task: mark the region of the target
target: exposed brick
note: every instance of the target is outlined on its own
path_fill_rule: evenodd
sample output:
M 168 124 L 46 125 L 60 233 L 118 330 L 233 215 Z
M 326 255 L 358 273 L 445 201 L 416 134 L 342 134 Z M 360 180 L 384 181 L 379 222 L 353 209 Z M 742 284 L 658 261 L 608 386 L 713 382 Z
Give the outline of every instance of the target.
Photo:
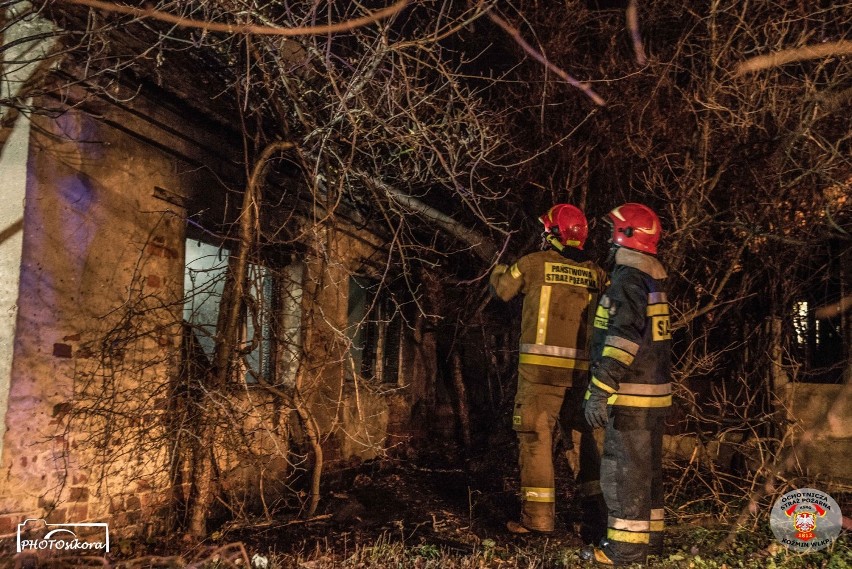
M 124 511 L 124 501 L 123 497 L 119 496 L 114 496 L 110 498 L 109 513 L 113 514 Z
M 53 346 L 53 355 L 57 357 L 66 358 L 72 358 L 72 348 L 70 345 L 61 343 L 55 343 Z
M 150 513 L 163 507 L 169 508 L 169 501 L 165 492 L 155 492 L 153 491 L 140 494 L 143 512 Z
M 162 284 L 162 280 L 159 276 L 155 275 L 148 275 L 145 280 L 146 286 L 153 288 L 159 288 Z
M 0 516 L 0 534 L 9 534 L 17 530 L 17 524 L 22 521 L 21 516 L 12 516 L 6 515 L 4 516 Z
M 88 475 L 81 473 L 75 473 L 72 478 L 72 484 L 77 485 L 83 485 L 88 483 L 89 479 Z
M 88 518 L 88 504 L 75 504 L 69 508 L 68 513 L 69 518 L 69 522 L 77 522 L 85 520 Z
M 72 408 L 72 403 L 68 402 L 59 403 L 54 406 L 52 412 L 52 417 L 60 417 L 60 418 L 70 412 Z
M 63 337 L 63 341 L 67 342 L 74 341 L 80 341 L 81 337 L 82 336 L 78 333 L 76 334 L 68 335 Z
M 140 491 L 148 491 L 152 489 L 152 487 L 149 481 L 145 479 L 139 479 L 137 482 L 137 486 Z
M 49 509 L 53 508 L 55 504 L 54 500 L 46 498 L 45 496 L 40 496 L 38 499 L 38 507 L 42 509 Z
M 155 244 L 163 245 L 165 242 L 165 237 L 163 236 L 154 236 L 152 240 Z
M 140 522 L 141 518 L 141 510 L 135 510 L 133 511 L 127 512 L 127 525 L 136 524 Z
M 159 336 L 158 339 L 158 344 L 163 347 L 168 346 L 170 343 L 170 339 L 166 336 Z
M 45 519 L 49 523 L 68 523 L 68 517 L 66 508 L 56 508 L 49 513 Z
M 138 496 L 129 496 L 126 501 L 126 509 L 129 511 L 137 510 L 141 509 L 141 501 Z
M 88 488 L 84 487 L 71 487 L 70 490 L 70 496 L 69 498 L 71 502 L 84 502 L 88 501 L 89 496 L 89 492 Z
M 22 468 L 26 468 L 28 464 L 28 459 L 26 456 L 22 456 L 20 459 L 20 463 L 22 467 Z

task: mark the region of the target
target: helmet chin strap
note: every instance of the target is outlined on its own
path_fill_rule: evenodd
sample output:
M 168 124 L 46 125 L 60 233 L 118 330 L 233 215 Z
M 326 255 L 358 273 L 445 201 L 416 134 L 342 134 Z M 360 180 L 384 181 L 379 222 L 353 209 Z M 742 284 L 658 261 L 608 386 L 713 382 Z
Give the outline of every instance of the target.
M 557 251 L 562 252 L 565 246 L 559 241 L 558 237 L 552 234 L 553 233 L 548 233 L 545 238 L 545 241 L 553 248 Z
M 608 253 L 606 261 L 606 265 L 614 265 L 615 261 L 615 257 L 618 250 L 620 246 L 614 243 L 611 243 Z

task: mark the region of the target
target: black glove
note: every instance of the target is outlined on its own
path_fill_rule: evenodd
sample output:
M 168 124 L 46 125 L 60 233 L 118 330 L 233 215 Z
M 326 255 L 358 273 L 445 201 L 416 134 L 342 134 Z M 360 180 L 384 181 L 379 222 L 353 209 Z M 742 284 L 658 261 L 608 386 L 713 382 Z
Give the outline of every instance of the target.
M 594 428 L 601 428 L 606 426 L 608 418 L 608 405 L 607 401 L 610 396 L 610 394 L 593 384 L 589 386 L 589 397 L 585 401 L 584 406 L 584 410 L 586 421 Z

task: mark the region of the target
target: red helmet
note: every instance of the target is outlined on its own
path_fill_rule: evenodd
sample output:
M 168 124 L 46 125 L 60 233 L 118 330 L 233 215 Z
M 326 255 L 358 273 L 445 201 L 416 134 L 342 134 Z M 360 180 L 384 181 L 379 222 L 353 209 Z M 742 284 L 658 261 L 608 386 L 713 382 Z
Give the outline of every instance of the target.
M 657 245 L 662 233 L 659 217 L 649 207 L 635 203 L 628 203 L 615 208 L 609 213 L 608 217 L 613 226 L 612 242 L 620 246 L 656 255 L 657 251 Z
M 545 214 L 538 218 L 544 225 L 546 231 L 556 236 L 562 245 L 574 247 L 582 250 L 588 234 L 588 227 L 586 217 L 580 209 L 568 204 L 556 204 Z

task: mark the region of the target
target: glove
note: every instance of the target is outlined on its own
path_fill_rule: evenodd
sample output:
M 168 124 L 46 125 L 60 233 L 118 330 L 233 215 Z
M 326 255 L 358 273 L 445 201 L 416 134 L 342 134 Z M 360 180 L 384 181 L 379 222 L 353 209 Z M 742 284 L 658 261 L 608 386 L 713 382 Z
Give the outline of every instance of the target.
M 496 264 L 493 269 L 489 279 L 489 283 L 492 288 L 492 291 L 496 289 L 496 285 L 498 280 L 500 276 L 508 271 L 509 266 L 504 264 Z
M 608 399 L 610 395 L 606 392 L 593 384 L 589 386 L 589 396 L 584 403 L 584 412 L 586 420 L 592 428 L 602 428 L 606 426 L 608 418 Z

